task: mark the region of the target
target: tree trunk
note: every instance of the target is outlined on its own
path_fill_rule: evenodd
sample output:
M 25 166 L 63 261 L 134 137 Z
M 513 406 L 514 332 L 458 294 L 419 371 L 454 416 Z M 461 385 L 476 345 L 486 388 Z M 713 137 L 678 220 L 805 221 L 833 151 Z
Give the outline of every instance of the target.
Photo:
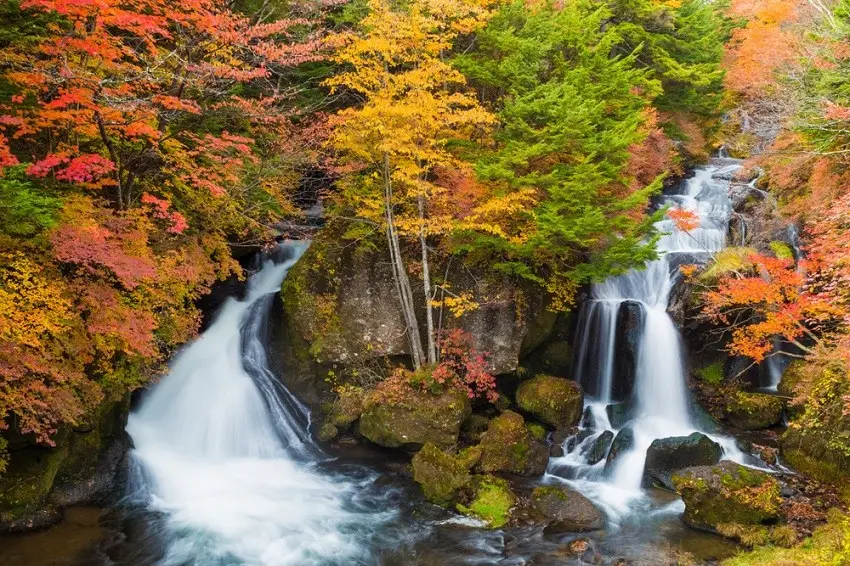
M 421 368 L 424 363 L 424 356 L 418 322 L 416 315 L 410 281 L 402 260 L 398 236 L 394 226 L 392 194 L 392 184 L 390 174 L 390 165 L 388 155 L 384 153 L 384 165 L 383 169 L 384 181 L 385 214 L 387 223 L 386 231 L 395 285 L 397 291 L 411 349 L 411 355 L 415 369 Z
M 420 193 L 418 196 L 418 209 L 420 222 L 419 235 L 422 258 L 423 283 L 425 299 L 427 342 L 427 355 L 428 363 L 432 365 L 436 364 L 437 360 L 437 350 L 435 342 L 435 333 L 432 308 L 432 298 L 428 253 L 425 229 L 425 200 L 424 195 Z

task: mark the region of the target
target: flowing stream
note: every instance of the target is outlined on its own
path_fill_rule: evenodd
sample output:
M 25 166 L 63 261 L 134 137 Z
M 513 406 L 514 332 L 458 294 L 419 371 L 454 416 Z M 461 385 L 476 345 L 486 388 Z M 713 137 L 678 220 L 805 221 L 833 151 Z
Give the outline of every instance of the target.
M 699 216 L 700 226 L 689 232 L 679 231 L 668 218 L 656 225 L 662 235 L 657 248 L 662 256 L 642 270 L 635 270 L 592 286 L 590 300 L 585 303 L 579 318 L 574 377 L 582 383 L 588 395 L 583 435 L 565 442 L 566 456 L 550 460 L 549 472 L 553 481 L 563 480 L 583 492 L 605 510 L 614 525 L 637 511 L 645 511 L 649 501 L 641 486 L 646 450 L 654 439 L 688 435 L 700 429 L 692 417 L 685 377 L 685 364 L 679 333 L 667 311 L 670 294 L 679 277 L 678 266 L 684 263 L 694 263 L 725 246 L 731 207 L 728 191 L 730 177 L 740 164 L 730 159 L 717 159 L 685 181 L 679 194 L 664 195 L 660 205 L 693 211 Z M 611 429 L 615 434 L 628 427 L 633 431 L 634 440 L 631 447 L 605 468 L 605 460 L 591 465 L 587 460 L 588 451 L 600 434 Z M 708 434 L 723 447 L 725 459 L 741 461 L 745 458 L 730 437 Z M 637 327 L 627 332 L 619 327 L 626 308 Z M 610 423 L 614 407 L 627 412 L 626 422 Z M 624 359 L 621 341 L 630 339 L 634 360 Z M 668 505 L 670 513 L 682 512 L 681 501 Z M 633 376 L 633 384 L 627 383 L 629 375 Z M 631 362 L 635 367 L 622 367 Z
M 268 369 L 264 342 L 267 314 L 288 270 L 306 249 L 305 243 L 285 243 L 249 281 L 244 300 L 228 299 L 209 328 L 175 358 L 170 373 L 151 391 L 138 410 L 130 415 L 127 430 L 133 441 L 130 498 L 163 516 L 163 555 L 157 563 L 178 565 L 243 564 L 284 565 L 370 563 L 367 541 L 378 526 L 394 514 L 391 510 L 369 512 L 355 503 L 364 486 L 353 479 L 320 471 L 315 464 L 324 457 L 309 436 L 307 409 L 283 388 Z

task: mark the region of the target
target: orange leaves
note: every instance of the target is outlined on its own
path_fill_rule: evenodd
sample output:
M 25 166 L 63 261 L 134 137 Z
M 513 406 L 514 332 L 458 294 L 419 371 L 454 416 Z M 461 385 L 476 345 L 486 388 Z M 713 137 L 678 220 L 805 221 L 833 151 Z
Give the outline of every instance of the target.
M 823 294 L 810 292 L 805 274 L 795 267 L 793 260 L 767 257 L 759 254 L 751 254 L 749 258 L 756 272 L 749 274 L 735 273 L 722 277 L 716 289 L 703 294 L 703 311 L 711 321 L 730 326 L 733 338 L 729 348 L 733 353 L 749 357 L 760 363 L 773 349 L 773 339 L 779 337 L 803 350 L 809 351 L 803 342 L 814 338 L 814 331 L 821 330 L 840 313 Z
M 690 210 L 678 208 L 672 208 L 667 211 L 667 215 L 671 220 L 677 229 L 685 232 L 689 232 L 699 227 L 701 222 L 699 215 L 695 212 Z

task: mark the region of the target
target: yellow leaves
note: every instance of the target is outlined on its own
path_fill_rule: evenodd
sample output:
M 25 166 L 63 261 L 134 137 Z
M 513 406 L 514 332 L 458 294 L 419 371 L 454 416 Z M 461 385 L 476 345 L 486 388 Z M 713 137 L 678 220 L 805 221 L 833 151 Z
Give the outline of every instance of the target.
M 472 293 L 467 290 L 459 294 L 445 294 L 441 300 L 435 300 L 431 301 L 431 305 L 436 308 L 447 308 L 456 319 L 469 312 L 471 312 L 479 308 L 480 304 L 474 300 Z M 442 286 L 445 292 L 449 288 L 448 283 Z
M 58 334 L 62 332 L 67 322 L 73 315 L 71 302 L 68 298 L 61 278 L 47 276 L 43 267 L 20 252 L 0 252 L 0 341 L 8 341 L 38 348 L 41 344 L 41 337 L 46 334 Z

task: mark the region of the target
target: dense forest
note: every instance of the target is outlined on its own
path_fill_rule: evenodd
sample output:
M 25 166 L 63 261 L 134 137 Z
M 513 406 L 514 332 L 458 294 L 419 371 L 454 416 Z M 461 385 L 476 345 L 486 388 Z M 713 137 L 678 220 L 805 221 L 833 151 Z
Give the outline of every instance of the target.
M 690 245 L 675 264 L 669 310 L 690 355 L 683 387 L 719 429 L 695 426 L 688 430 L 745 438 L 736 444 L 779 478 L 743 465 L 725 469 L 716 493 L 691 472 L 652 482 L 682 496 L 685 524 L 736 541 L 727 564 L 846 564 L 850 556 L 850 269 L 850 0 L 8 0 L 0 12 L 0 531 L 19 531 L 56 522 L 31 519 L 45 505 L 58 509 L 87 499 L 55 499 L 59 483 L 89 477 L 74 466 L 94 467 L 143 392 L 162 382 L 172 357 L 209 325 L 221 295 L 258 271 L 249 258 L 269 254 L 284 239 L 313 239 L 276 297 L 283 383 L 310 407 L 313 436 L 332 447 L 348 438 L 411 452 L 413 477 L 429 501 L 499 528 L 528 521 L 525 506 L 548 517 L 549 485 L 517 497 L 504 477 L 542 475 L 555 445 L 585 441 L 592 399 L 608 403 L 609 427 L 592 441 L 610 467 L 621 429 L 612 415 L 620 404 L 637 420 L 640 374 L 611 398 L 590 389 L 579 358 L 582 325 L 603 283 L 651 272 L 669 252 L 670 233 Z M 733 168 L 721 181 L 731 201 L 722 248 L 705 249 L 704 192 L 686 201 L 671 197 L 705 164 Z M 723 442 L 724 462 L 690 459 L 687 466 L 732 466 Z M 81 432 L 108 430 L 93 446 L 83 445 Z M 703 563 L 683 550 L 671 564 Z M 762 387 L 769 373 L 779 372 L 769 394 Z

